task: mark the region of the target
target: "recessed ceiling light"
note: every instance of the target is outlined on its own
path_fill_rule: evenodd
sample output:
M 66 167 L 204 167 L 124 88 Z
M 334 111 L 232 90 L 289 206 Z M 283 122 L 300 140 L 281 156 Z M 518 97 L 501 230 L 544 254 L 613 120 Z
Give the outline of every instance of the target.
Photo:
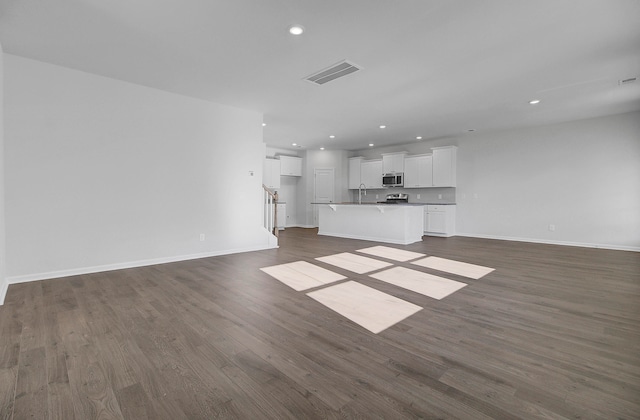
M 292 146 L 297 146 L 297 143 L 292 143 Z
M 533 99 L 535 100 L 530 100 L 529 103 L 530 104 L 532 105 L 539 104 L 541 101 L 537 99 Z
M 386 128 L 386 125 L 380 125 L 379 128 L 382 129 Z
M 289 27 L 289 33 L 293 35 L 301 35 L 304 31 L 304 27 L 300 25 L 293 25 Z
M 375 145 L 372 143 L 369 144 L 370 148 L 371 147 Z
M 335 137 L 335 135 L 330 135 L 329 138 L 334 139 Z
M 320 147 L 320 150 L 325 150 L 325 148 L 324 147 Z
M 422 138 L 422 136 L 417 136 L 416 138 L 417 140 L 421 140 Z
M 262 123 L 262 125 L 263 127 L 267 125 L 266 123 Z

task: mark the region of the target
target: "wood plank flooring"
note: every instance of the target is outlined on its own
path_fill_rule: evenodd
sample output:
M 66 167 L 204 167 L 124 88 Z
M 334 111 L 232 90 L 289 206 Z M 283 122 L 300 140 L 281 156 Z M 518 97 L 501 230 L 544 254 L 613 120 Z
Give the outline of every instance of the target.
M 278 249 L 14 285 L 10 285 L 4 307 L 0 305 L 0 419 L 48 418 L 53 419 L 291 419 L 450 418 L 473 419 L 640 419 L 640 253 L 467 238 L 424 238 L 423 242 L 394 248 L 495 268 L 478 281 L 455 275 L 444 276 L 468 285 L 439 301 L 320 261 L 315 258 L 380 245 L 372 242 L 317 236 L 315 229 L 288 229 L 282 232 Z M 346 278 L 423 307 L 419 312 L 376 335 L 260 271 L 261 267 L 306 260 Z M 414 269 L 409 262 L 390 261 L 395 265 Z M 424 267 L 424 271 L 438 276 L 443 273 Z

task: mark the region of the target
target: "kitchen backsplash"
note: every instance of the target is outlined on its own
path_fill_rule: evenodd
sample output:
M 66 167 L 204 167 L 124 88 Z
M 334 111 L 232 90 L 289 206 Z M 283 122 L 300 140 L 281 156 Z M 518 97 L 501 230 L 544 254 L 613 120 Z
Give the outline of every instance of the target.
M 391 188 L 367 190 L 367 195 L 362 194 L 362 202 L 372 203 L 385 200 L 387 194 L 398 193 L 405 193 L 409 195 L 409 203 L 456 203 L 456 188 L 448 187 L 442 188 Z M 358 190 L 350 190 L 352 201 L 358 202 Z

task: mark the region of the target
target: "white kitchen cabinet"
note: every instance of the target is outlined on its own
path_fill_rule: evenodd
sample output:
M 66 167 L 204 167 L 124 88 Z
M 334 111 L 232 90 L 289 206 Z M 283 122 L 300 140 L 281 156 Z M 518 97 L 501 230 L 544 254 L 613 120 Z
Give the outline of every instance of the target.
M 302 158 L 297 157 L 285 156 L 280 156 L 280 175 L 285 176 L 302 176 Z
M 442 147 L 432 148 L 433 154 L 433 187 L 456 187 L 456 174 L 457 146 L 446 146 Z
M 404 188 L 416 188 L 433 187 L 433 178 L 432 174 L 433 168 L 433 159 L 432 155 L 419 155 L 415 156 L 410 156 L 405 158 L 404 171 Z
M 280 203 L 280 202 L 276 204 L 277 210 L 276 226 L 278 230 L 284 230 L 286 225 L 286 218 L 287 220 L 286 213 L 287 215 L 286 208 L 286 203 Z
M 263 183 L 267 188 L 271 189 L 280 188 L 280 160 L 267 158 L 264 160 L 263 171 Z
M 429 236 L 434 236 L 449 237 L 455 235 L 455 219 L 456 205 L 427 205 L 424 209 L 424 224 L 425 234 Z
M 387 205 L 383 206 L 350 204 L 322 204 L 317 206 L 319 215 L 318 235 L 323 235 L 354 239 L 406 245 L 423 241 L 423 212 L 421 206 Z
M 361 166 L 363 159 L 362 157 L 354 157 L 349 159 L 348 164 L 348 189 L 358 189 L 361 183 L 362 183 L 361 178 Z
M 400 173 L 404 172 L 405 158 L 407 154 L 406 152 L 400 152 L 394 153 L 382 154 L 383 172 L 381 173 Z
M 362 161 L 361 166 L 361 183 L 364 183 L 367 189 L 379 189 L 383 188 L 382 183 L 383 168 L 383 164 L 382 160 L 372 160 L 368 161 Z

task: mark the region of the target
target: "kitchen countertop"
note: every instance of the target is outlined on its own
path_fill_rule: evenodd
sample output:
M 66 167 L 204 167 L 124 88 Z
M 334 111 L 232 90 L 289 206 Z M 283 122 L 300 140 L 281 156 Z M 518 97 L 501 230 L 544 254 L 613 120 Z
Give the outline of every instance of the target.
M 456 205 L 456 203 L 445 203 L 441 202 L 433 203 L 382 203 L 368 202 L 364 202 L 360 204 L 356 202 L 346 202 L 328 203 L 324 203 L 312 202 L 311 204 L 349 205 L 360 205 L 393 206 L 415 206 L 438 205 Z

